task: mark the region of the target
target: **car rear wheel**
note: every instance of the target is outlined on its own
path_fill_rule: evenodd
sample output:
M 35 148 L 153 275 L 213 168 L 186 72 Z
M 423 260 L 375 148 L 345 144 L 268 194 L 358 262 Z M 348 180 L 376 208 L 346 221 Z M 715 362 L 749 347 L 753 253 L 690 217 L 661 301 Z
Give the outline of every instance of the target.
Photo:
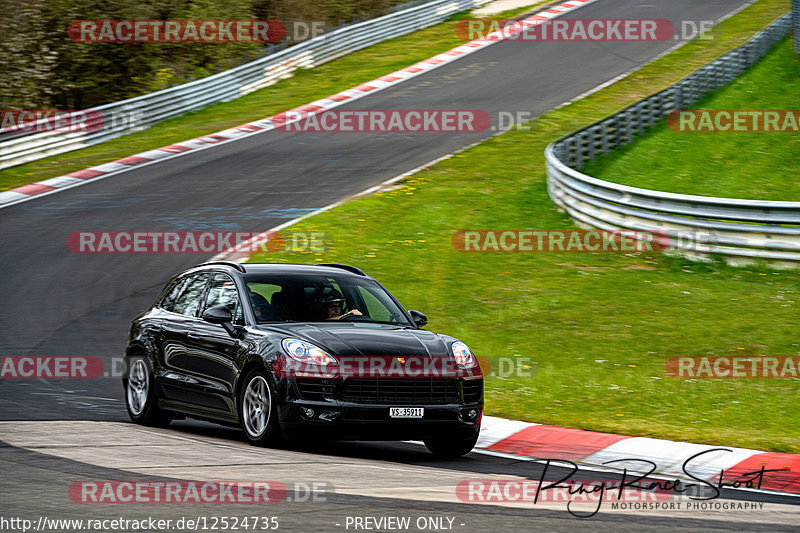
M 460 457 L 469 453 L 474 447 L 478 439 L 478 434 L 477 436 L 466 438 L 457 438 L 450 436 L 440 436 L 424 440 L 424 444 L 434 456 L 447 459 Z
M 239 404 L 240 408 L 240 424 L 248 441 L 252 444 L 260 446 L 266 446 L 280 441 L 281 433 L 277 416 L 277 407 L 274 396 L 265 374 L 259 370 L 253 370 L 246 377 L 241 391 Z
M 124 382 L 126 403 L 129 416 L 133 422 L 145 425 L 156 426 L 168 425 L 171 420 L 170 415 L 158 408 L 156 402 L 155 389 L 153 385 L 152 372 L 146 358 L 142 356 L 133 356 L 128 359 L 128 366 Z

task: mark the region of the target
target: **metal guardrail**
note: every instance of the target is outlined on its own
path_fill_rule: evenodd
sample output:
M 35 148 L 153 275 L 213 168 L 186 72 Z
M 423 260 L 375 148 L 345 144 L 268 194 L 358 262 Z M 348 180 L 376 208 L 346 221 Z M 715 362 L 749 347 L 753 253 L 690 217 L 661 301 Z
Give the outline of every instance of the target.
M 229 70 L 205 78 L 152 93 L 92 108 L 92 119 L 84 123 L 91 132 L 45 131 L 41 132 L 15 131 L 0 133 L 0 169 L 78 149 L 130 133 L 143 130 L 158 122 L 210 104 L 232 100 L 291 76 L 296 68 L 311 68 L 385 40 L 439 23 L 455 13 L 483 5 L 491 0 L 434 0 L 370 20 L 341 27 L 325 34 Z
M 794 39 L 794 52 L 800 54 L 800 0 L 792 0 L 792 8 Z
M 675 194 L 626 186 L 594 178 L 579 171 L 585 162 L 631 142 L 636 135 L 665 118 L 671 111 L 685 109 L 711 91 L 727 84 L 756 62 L 777 42 L 787 34 L 793 22 L 788 13 L 754 36 L 751 40 L 664 90 L 640 101 L 611 116 L 553 142 L 545 149 L 548 193 L 554 202 L 580 224 L 609 231 L 632 230 L 662 234 L 670 250 L 698 259 L 708 258 L 712 254 L 721 254 L 731 264 L 746 264 L 763 259 L 775 266 L 797 268 L 800 264 L 800 202 L 763 201 Z

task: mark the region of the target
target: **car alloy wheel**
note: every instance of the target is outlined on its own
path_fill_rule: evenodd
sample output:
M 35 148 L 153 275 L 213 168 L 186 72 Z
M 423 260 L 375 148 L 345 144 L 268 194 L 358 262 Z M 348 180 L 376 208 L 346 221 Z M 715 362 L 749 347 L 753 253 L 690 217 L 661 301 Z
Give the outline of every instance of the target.
M 247 385 L 244 395 L 244 422 L 245 428 L 251 437 L 256 438 L 260 437 L 268 427 L 270 415 L 271 401 L 271 394 L 265 379 L 261 376 L 255 376 Z
M 124 379 L 126 406 L 131 420 L 140 424 L 155 426 L 163 426 L 169 424 L 173 416 L 157 408 L 155 391 L 150 367 L 146 358 L 140 355 L 133 355 L 128 360 L 128 369 Z
M 254 445 L 266 445 L 279 440 L 280 432 L 277 416 L 277 407 L 273 400 L 273 393 L 265 375 L 256 369 L 247 375 L 240 398 L 240 420 L 247 439 Z
M 129 376 L 127 388 L 127 392 L 128 406 L 134 416 L 139 416 L 144 410 L 147 403 L 149 391 L 149 372 L 143 359 L 136 359 L 133 363 Z

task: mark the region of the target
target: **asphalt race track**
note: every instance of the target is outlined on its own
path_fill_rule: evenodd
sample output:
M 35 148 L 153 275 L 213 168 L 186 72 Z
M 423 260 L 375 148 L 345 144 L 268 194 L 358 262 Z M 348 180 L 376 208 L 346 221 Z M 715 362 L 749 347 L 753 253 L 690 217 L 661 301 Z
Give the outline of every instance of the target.
M 28 518 L 35 523 L 39 518 L 140 519 L 149 517 L 164 519 L 261 516 L 276 517 L 283 531 L 348 531 L 347 517 L 408 517 L 411 531 L 571 531 L 586 525 L 593 531 L 796 531 L 800 510 L 795 499 L 727 491 L 711 502 L 720 505 L 756 503 L 755 510 L 686 510 L 688 498 L 675 499 L 676 510 L 613 510 L 607 499 L 591 518 L 577 518 L 568 511 L 566 501 L 487 504 L 463 503 L 456 495 L 455 487 L 464 480 L 541 479 L 542 465 L 473 453 L 460 460 L 442 462 L 433 459 L 422 446 L 406 443 L 381 444 L 337 443 L 293 444 L 284 449 L 259 449 L 242 442 L 235 430 L 179 424 L 179 430 L 145 428 L 124 423 L 76 422 L 0 423 L 0 440 L 14 447 L 0 447 L 0 467 L 4 472 L 0 484 L 4 496 L 3 515 Z M 244 480 L 282 482 L 286 487 L 286 501 L 263 504 L 186 504 L 74 503 L 69 497 L 71 483 L 86 481 L 114 480 L 132 482 L 187 480 Z M 453 519 L 446 527 L 416 527 L 417 519 Z M 598 508 L 595 502 L 576 503 L 569 508 L 576 514 L 590 514 Z M 619 477 L 581 471 L 572 478 L 605 481 Z M 550 467 L 544 480 L 555 481 L 565 474 L 563 469 Z M 316 483 L 319 490 L 312 497 L 308 489 Z M 57 444 L 52 442 L 52 434 L 62 435 Z
M 330 444 L 307 448 L 295 443 L 277 451 L 249 448 L 235 430 L 184 421 L 169 429 L 147 429 L 127 424 L 120 379 L 111 375 L 93 380 L 5 380 L 0 383 L 0 484 L 3 516 L 129 518 L 140 515 L 173 518 L 185 515 L 280 516 L 282 530 L 346 531 L 345 516 L 452 516 L 455 530 L 567 531 L 582 525 L 559 503 L 518 506 L 461 503 L 453 488 L 460 480 L 506 476 L 538 478 L 541 464 L 474 453 L 456 462 L 436 462 L 416 444 Z M 129 171 L 119 175 L 0 210 L 1 256 L 0 355 L 81 355 L 101 357 L 111 371 L 111 360 L 122 355 L 131 319 L 149 306 L 170 275 L 208 258 L 198 255 L 74 254 L 67 247 L 67 235 L 78 230 L 265 230 L 354 194 L 493 134 L 492 130 L 470 134 L 381 134 L 268 132 Z M 407 82 L 363 98 L 339 109 L 481 109 L 496 119 L 499 111 L 542 113 L 644 63 L 674 45 L 676 41 L 648 43 L 559 43 L 501 42 Z M 83 479 L 262 479 L 322 481 L 335 487 L 326 501 L 287 501 L 254 511 L 246 505 L 84 505 L 71 502 L 66 492 L 71 482 Z M 791 531 L 800 521 L 796 499 L 729 491 L 722 497 L 765 502 L 763 509 L 750 512 L 600 512 L 590 520 L 596 531 L 640 530 L 645 519 L 648 531 L 697 530 Z M 680 20 L 716 20 L 747 2 L 742 0 L 666 1 L 602 0 L 571 13 L 567 18 L 664 18 L 680 28 Z M 586 478 L 607 479 L 598 473 L 581 472 Z

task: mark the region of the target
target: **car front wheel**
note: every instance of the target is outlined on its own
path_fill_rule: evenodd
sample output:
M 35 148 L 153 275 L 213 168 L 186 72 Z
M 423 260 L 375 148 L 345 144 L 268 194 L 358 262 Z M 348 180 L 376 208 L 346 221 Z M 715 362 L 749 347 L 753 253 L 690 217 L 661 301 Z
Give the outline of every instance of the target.
M 252 444 L 260 446 L 266 446 L 278 442 L 281 438 L 281 433 L 277 416 L 277 407 L 274 396 L 265 374 L 259 370 L 253 370 L 246 377 L 241 391 L 239 404 L 240 408 L 240 424 L 248 441 Z

